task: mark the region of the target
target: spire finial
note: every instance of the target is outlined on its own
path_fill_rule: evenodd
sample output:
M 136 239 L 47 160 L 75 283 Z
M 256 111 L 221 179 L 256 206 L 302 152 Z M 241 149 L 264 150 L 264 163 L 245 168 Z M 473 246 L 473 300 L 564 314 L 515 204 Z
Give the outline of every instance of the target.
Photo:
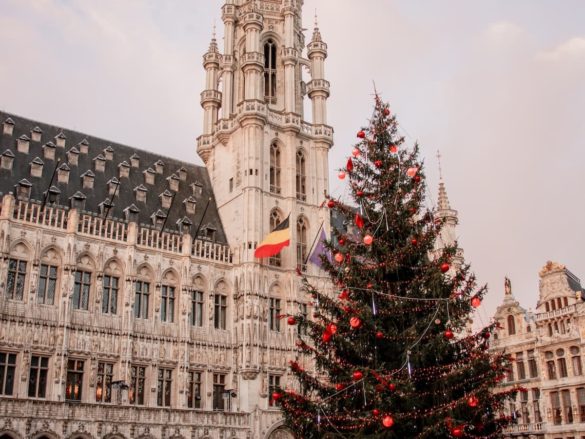
M 442 171 L 441 160 L 442 154 L 441 156 L 440 150 L 437 150 L 437 154 L 436 156 L 438 161 L 438 165 L 439 173 L 440 180 L 443 180 Z
M 442 156 L 439 150 L 437 152 L 437 156 L 439 171 L 440 180 L 439 181 L 439 187 L 438 206 L 438 210 L 451 210 L 450 206 L 442 174 L 442 169 L 441 160 Z
M 320 42 L 322 41 L 320 31 L 318 25 L 318 20 L 317 9 L 315 9 L 315 13 L 314 30 L 312 38 L 312 42 Z
M 314 25 L 315 28 L 318 29 L 318 19 L 317 8 L 315 8 Z
M 215 40 L 216 38 L 216 19 L 214 18 L 213 24 L 212 39 Z

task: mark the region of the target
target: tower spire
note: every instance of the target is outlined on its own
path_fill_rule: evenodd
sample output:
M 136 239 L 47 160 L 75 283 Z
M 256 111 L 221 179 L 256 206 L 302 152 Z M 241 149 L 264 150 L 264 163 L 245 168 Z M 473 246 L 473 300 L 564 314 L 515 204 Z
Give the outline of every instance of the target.
M 438 203 L 437 207 L 438 211 L 447 211 L 451 209 L 444 182 L 442 173 L 441 156 L 440 150 L 437 150 L 437 155 L 439 174 L 439 186 Z
M 314 26 L 314 30 L 311 41 L 314 42 L 320 42 L 323 40 L 322 39 L 319 28 L 318 21 L 317 9 L 315 9 Z

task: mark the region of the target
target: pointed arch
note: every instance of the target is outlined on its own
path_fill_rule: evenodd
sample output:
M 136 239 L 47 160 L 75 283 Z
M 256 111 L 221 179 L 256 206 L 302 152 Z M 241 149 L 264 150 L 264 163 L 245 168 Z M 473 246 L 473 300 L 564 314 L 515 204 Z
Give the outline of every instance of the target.
M 63 251 L 58 247 L 54 245 L 50 245 L 41 250 L 40 256 L 40 263 L 36 296 L 37 303 L 47 305 L 54 305 L 56 295 L 60 288 L 60 283 L 62 278 L 63 256 Z
M 269 220 L 270 232 L 274 231 L 279 224 L 284 220 L 284 215 L 280 209 L 275 207 L 271 210 Z M 279 267 L 282 265 L 282 260 L 281 253 L 279 253 L 269 258 L 269 265 Z
M 305 216 L 302 215 L 297 218 L 296 228 L 297 252 L 297 269 L 302 271 L 306 271 L 306 265 L 308 246 L 308 239 L 309 223 Z
M 263 51 L 264 49 L 264 97 L 267 104 L 276 104 L 277 100 L 277 41 L 271 37 L 264 42 Z
M 281 194 L 281 179 L 282 157 L 282 148 L 280 144 L 277 140 L 273 140 L 270 145 L 270 169 L 269 173 L 270 179 L 270 193 Z
M 28 290 L 30 268 L 33 251 L 32 247 L 25 239 L 16 239 L 10 246 L 10 250 L 8 262 L 8 270 L 7 274 L 5 294 L 8 299 L 20 301 L 25 301 L 25 296 L 24 292 Z
M 134 282 L 134 302 L 133 306 L 134 310 L 133 314 L 135 318 L 147 319 L 150 317 L 151 309 L 150 299 L 151 295 L 152 285 L 154 281 L 154 270 L 148 263 L 144 262 L 136 269 L 136 278 Z
M 214 312 L 213 320 L 214 322 L 214 328 L 224 330 L 228 329 L 227 324 L 228 320 L 227 316 L 228 312 L 228 308 L 229 286 L 226 280 L 222 278 L 215 283 L 213 296 L 214 300 L 213 308 Z
M 296 166 L 296 196 L 298 200 L 302 201 L 306 201 L 307 196 L 306 185 L 306 153 L 303 148 L 297 149 L 295 161 Z
M 508 335 L 515 335 L 516 333 L 516 328 L 514 315 L 510 315 L 507 317 Z
M 160 322 L 174 323 L 175 319 L 175 302 L 177 294 L 179 290 L 179 281 L 180 277 L 178 272 L 172 268 L 168 268 L 162 275 L 161 289 L 160 314 Z
M 9 430 L 8 429 L 4 430 L 0 430 L 0 439 L 23 439 L 21 435 L 17 432 L 13 430 Z
M 101 300 L 101 310 L 103 314 L 107 314 L 116 315 L 119 307 L 120 296 L 119 292 L 124 276 L 124 264 L 118 257 L 112 257 L 104 263 L 103 270 Z

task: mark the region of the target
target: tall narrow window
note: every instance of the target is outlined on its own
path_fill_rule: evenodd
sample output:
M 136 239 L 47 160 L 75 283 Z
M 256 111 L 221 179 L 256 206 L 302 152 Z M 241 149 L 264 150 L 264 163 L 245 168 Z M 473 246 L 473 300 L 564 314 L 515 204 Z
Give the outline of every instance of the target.
M 507 319 L 508 327 L 508 335 L 515 335 L 516 333 L 514 316 L 513 315 L 509 315 Z
M 560 358 L 557 360 L 558 364 L 559 377 L 564 378 L 568 376 L 567 366 L 565 358 Z
M 281 299 L 271 298 L 269 300 L 270 305 L 269 314 L 269 329 L 273 331 L 280 331 L 280 323 L 281 303 Z
M 276 402 L 273 398 L 273 393 L 280 389 L 280 378 L 282 378 L 278 375 L 269 375 L 269 386 L 268 390 L 269 400 L 269 407 L 271 407 L 275 406 Z
M 198 371 L 190 371 L 189 374 L 188 399 L 188 407 L 190 408 L 201 409 L 201 397 L 202 377 L 202 373 Z
M 75 278 L 73 295 L 72 300 L 74 309 L 88 310 L 90 290 L 91 286 L 91 272 L 76 270 L 75 273 Z
M 191 325 L 194 326 L 201 327 L 203 323 L 203 306 L 204 308 L 203 292 L 197 290 L 191 292 L 191 311 L 190 315 Z
M 26 276 L 27 261 L 16 259 L 10 259 L 8 265 L 8 273 L 6 287 L 6 296 L 10 299 L 23 301 L 24 291 Z
M 214 299 L 214 327 L 217 329 L 226 329 L 227 311 L 227 296 L 220 294 L 215 294 Z
M 539 402 L 540 396 L 540 391 L 538 388 L 534 388 L 533 390 L 532 388 L 533 402 L 533 413 L 534 411 L 535 422 L 539 423 L 542 422 L 542 417 L 541 415 Z
M 264 93 L 266 102 L 272 104 L 276 103 L 276 43 L 270 38 L 264 45 L 264 55 L 265 59 L 264 72 Z
M 306 271 L 307 247 L 307 223 L 303 217 L 299 217 L 297 224 L 297 231 L 296 229 L 297 237 L 297 269 L 301 271 Z
M 97 376 L 96 393 L 96 402 L 111 403 L 111 397 L 113 374 L 113 364 L 100 362 L 98 364 Z
M 146 367 L 142 366 L 136 366 L 132 365 L 131 368 L 130 386 L 128 395 L 130 404 L 139 405 L 144 405 L 145 385 Z
M 528 393 L 527 391 L 525 392 L 521 392 L 520 395 L 521 405 L 521 409 L 522 423 L 525 424 L 530 424 L 530 417 L 528 401 Z
M 271 144 L 270 151 L 270 192 L 278 194 L 282 193 L 281 192 L 281 152 L 278 144 L 275 142 Z
M 282 220 L 279 212 L 276 209 L 271 212 L 270 217 L 270 230 L 271 232 L 280 224 Z M 269 265 L 280 267 L 282 262 L 281 254 L 279 253 L 269 258 Z
M 66 392 L 66 399 L 72 401 L 81 401 L 82 396 L 84 361 L 82 360 L 74 360 L 70 359 L 67 363 Z
M 49 357 L 34 356 L 34 354 L 31 359 L 28 388 L 28 396 L 32 398 L 46 398 L 46 391 L 48 371 L 48 367 Z
M 530 376 L 532 378 L 534 378 L 538 376 L 538 372 L 537 363 L 536 359 L 534 355 L 534 350 L 529 350 L 528 353 L 528 361 Z
M 515 354 L 517 355 L 516 356 L 517 372 L 519 381 L 520 380 L 522 380 L 526 378 L 525 365 L 524 361 L 523 352 L 519 352 Z
M 302 150 L 298 150 L 296 156 L 296 195 L 297 199 L 302 201 L 306 201 L 306 162 L 304 153 Z
M 579 413 L 579 418 L 581 423 L 585 422 L 585 388 L 581 387 L 582 388 L 577 388 L 577 401 Z
M 56 266 L 45 264 L 41 264 L 39 276 L 37 295 L 38 303 L 49 305 L 53 305 L 56 291 L 58 267 Z
M 102 313 L 107 314 L 111 314 L 113 315 L 117 314 L 117 307 L 119 284 L 119 278 L 114 276 L 104 275 L 103 278 L 102 305 Z
M 579 347 L 574 346 L 570 348 L 570 351 L 573 356 L 572 357 L 572 361 L 573 375 L 575 376 L 579 376 L 583 375 L 582 364 Z
M 552 408 L 553 420 L 554 425 L 560 425 L 562 422 L 562 414 L 560 401 L 559 392 L 555 391 L 550 393 L 551 407 Z
M 213 374 L 213 410 L 219 410 L 224 411 L 224 402 L 225 380 L 226 376 L 223 374 Z
M 571 402 L 570 392 L 567 388 L 567 390 L 562 390 L 561 394 L 562 396 L 562 400 L 564 420 L 565 423 L 569 424 L 573 423 L 573 414 Z
M 172 373 L 172 369 L 159 369 L 158 372 L 157 400 L 157 405 L 160 406 L 169 407 L 171 404 Z
M 137 318 L 147 319 L 149 310 L 150 285 L 148 282 L 142 281 L 136 281 L 135 286 L 135 295 L 134 312 L 134 316 Z
M 549 381 L 557 378 L 556 373 L 556 369 L 554 360 L 551 360 L 547 361 L 547 367 Z
M 16 354 L 10 353 L 0 352 L 0 395 L 6 395 L 8 396 L 13 394 L 15 377 L 16 359 Z
M 175 292 L 175 287 L 166 285 L 162 285 L 161 290 L 161 321 L 165 322 L 170 323 L 174 322 L 174 314 Z

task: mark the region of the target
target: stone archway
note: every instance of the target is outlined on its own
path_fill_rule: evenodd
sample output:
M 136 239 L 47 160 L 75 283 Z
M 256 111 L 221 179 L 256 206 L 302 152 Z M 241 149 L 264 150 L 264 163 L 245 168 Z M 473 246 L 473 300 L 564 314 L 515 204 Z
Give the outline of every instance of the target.
M 268 436 L 267 439 L 294 439 L 294 435 L 292 433 L 288 428 L 284 427 L 281 426 L 272 431 Z

